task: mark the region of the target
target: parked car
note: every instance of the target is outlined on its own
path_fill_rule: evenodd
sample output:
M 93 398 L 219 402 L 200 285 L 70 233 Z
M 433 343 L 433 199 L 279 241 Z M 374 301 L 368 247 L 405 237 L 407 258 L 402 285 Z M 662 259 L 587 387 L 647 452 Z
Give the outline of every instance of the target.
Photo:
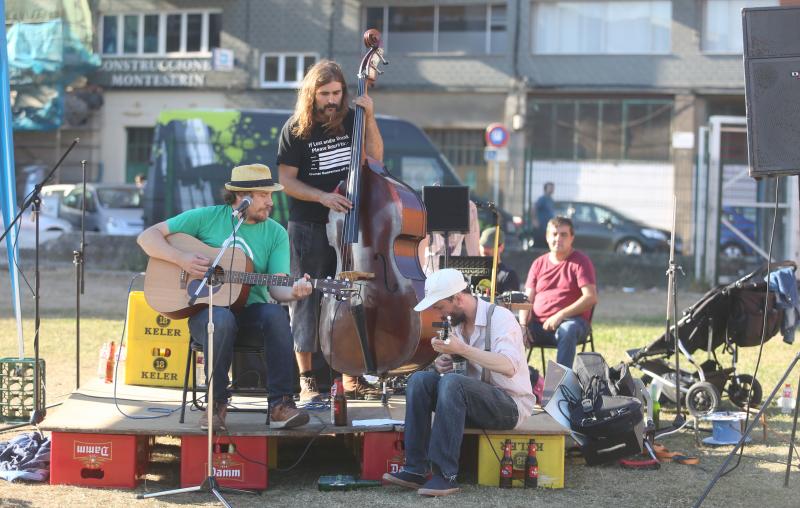
M 60 206 L 63 199 L 66 194 L 73 190 L 75 186 L 74 184 L 55 184 L 43 186 L 40 193 L 41 203 L 41 211 L 43 215 L 47 215 L 53 217 L 58 217 L 60 213 Z
M 91 183 L 86 185 L 86 214 L 85 226 L 87 231 L 95 231 L 113 235 L 137 235 L 142 231 L 144 226 L 142 200 L 142 191 L 134 184 L 123 184 Z M 60 207 L 60 217 L 71 223 L 74 228 L 80 228 L 81 220 L 81 210 L 83 199 L 83 185 L 76 185 L 70 192 L 65 195 Z
M 556 214 L 571 218 L 573 222 L 576 236 L 574 246 L 583 250 L 605 250 L 627 255 L 638 255 L 651 252 L 669 252 L 670 232 L 649 226 L 630 218 L 611 208 L 594 203 L 573 201 L 557 201 L 555 204 Z M 680 239 L 676 239 L 676 253 L 680 253 L 682 249 L 682 243 Z
M 39 241 L 42 243 L 59 237 L 64 233 L 73 230 L 71 224 L 64 220 L 41 213 L 39 220 Z M 31 249 L 35 248 L 35 224 L 32 214 L 27 209 L 18 222 L 19 226 L 19 235 L 16 241 L 18 248 L 23 249 Z M 0 217 L 0 236 L 5 230 L 5 225 L 1 214 Z M 5 238 L 2 243 L 2 248 L 6 247 Z
M 719 241 L 721 257 L 731 259 L 754 255 L 755 252 L 742 237 L 738 235 L 730 228 L 721 222 L 720 227 L 720 239 Z M 756 232 L 755 209 L 750 209 L 751 214 L 748 214 L 748 210 L 742 207 L 733 207 L 727 206 L 722 209 L 723 217 L 740 233 L 754 243 L 757 243 Z

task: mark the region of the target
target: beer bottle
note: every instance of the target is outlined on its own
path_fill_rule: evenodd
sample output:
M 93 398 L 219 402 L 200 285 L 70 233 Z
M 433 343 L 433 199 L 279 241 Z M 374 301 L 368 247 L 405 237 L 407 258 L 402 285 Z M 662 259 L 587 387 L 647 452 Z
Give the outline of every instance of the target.
M 337 378 L 332 386 L 331 393 L 331 421 L 336 426 L 345 426 L 348 424 L 347 415 L 347 400 L 344 393 L 343 382 L 341 378 Z
M 115 357 L 114 359 L 115 351 L 115 344 L 113 340 L 110 343 L 106 364 L 105 383 L 112 383 L 114 375 L 114 365 Z
M 537 447 L 534 440 L 530 438 L 528 448 L 528 453 L 526 461 L 524 485 L 524 488 L 538 488 L 538 482 L 539 472 L 537 456 L 536 457 Z
M 513 468 L 512 447 L 512 443 L 510 439 L 505 439 L 503 457 L 500 463 L 500 467 L 499 488 L 511 488 L 513 480 Z

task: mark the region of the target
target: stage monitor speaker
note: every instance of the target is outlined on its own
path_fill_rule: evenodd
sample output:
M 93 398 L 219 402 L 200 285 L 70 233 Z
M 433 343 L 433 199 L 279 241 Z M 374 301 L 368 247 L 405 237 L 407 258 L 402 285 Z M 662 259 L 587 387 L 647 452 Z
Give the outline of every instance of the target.
M 427 221 L 427 232 L 454 232 L 465 233 L 469 232 L 469 188 L 465 186 L 423 186 L 423 201 L 426 207 Z
M 743 16 L 744 65 L 749 164 L 750 177 L 756 177 L 800 174 L 800 7 L 774 7 L 770 8 L 744 8 Z

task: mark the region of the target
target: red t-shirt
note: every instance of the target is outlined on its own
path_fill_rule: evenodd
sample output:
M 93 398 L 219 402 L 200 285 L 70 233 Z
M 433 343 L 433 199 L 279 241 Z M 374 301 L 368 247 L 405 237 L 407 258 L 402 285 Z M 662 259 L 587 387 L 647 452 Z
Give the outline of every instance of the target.
M 534 289 L 533 313 L 542 324 L 548 318 L 576 301 L 582 296 L 581 287 L 596 284 L 595 269 L 590 259 L 581 252 L 575 250 L 563 261 L 554 265 L 549 258 L 549 253 L 541 256 L 532 263 L 526 282 L 525 287 Z M 589 322 L 591 315 L 591 309 L 583 313 L 582 317 Z

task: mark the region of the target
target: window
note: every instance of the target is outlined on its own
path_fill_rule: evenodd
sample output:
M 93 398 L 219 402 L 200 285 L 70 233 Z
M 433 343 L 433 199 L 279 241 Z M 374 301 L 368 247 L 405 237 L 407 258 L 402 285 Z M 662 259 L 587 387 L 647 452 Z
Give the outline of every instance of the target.
M 670 52 L 671 40 L 672 4 L 667 0 L 606 1 L 592 2 L 563 0 L 554 2 L 536 2 L 533 12 L 532 51 L 537 54 L 666 54 Z
M 367 28 L 376 28 L 382 31 L 385 47 L 390 51 L 409 53 L 418 52 L 429 52 L 480 54 L 506 53 L 508 45 L 506 4 L 475 4 L 470 5 L 417 6 L 411 7 L 396 7 L 388 6 L 367 8 L 365 17 Z
M 183 56 L 208 55 L 212 49 L 220 46 L 221 20 L 221 12 L 199 12 L 182 12 L 114 15 L 104 15 L 101 24 L 101 49 L 103 56 Z
M 545 100 L 532 100 L 529 110 L 528 137 L 531 141 L 531 157 L 535 159 L 586 160 L 627 160 L 666 161 L 670 159 L 670 135 L 673 104 L 671 100 L 653 99 L 607 99 Z
M 705 0 L 703 7 L 702 50 L 709 53 L 719 53 L 742 54 L 743 50 L 742 18 L 741 11 L 743 7 L 756 7 L 775 6 L 779 5 L 779 0 Z
M 318 55 L 314 54 L 290 54 L 263 54 L 261 61 L 260 82 L 262 88 L 298 88 L 307 71 L 318 59 Z

